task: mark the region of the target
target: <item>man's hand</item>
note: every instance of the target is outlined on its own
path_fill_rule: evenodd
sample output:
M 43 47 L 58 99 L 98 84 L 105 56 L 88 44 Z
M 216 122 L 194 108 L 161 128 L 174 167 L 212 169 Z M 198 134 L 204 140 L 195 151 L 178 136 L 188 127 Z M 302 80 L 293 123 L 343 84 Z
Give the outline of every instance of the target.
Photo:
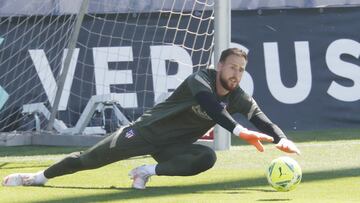
M 301 152 L 300 151 L 292 141 L 285 138 L 282 138 L 276 146 L 279 150 L 289 153 L 295 153 L 299 155 L 300 155 Z
M 264 148 L 261 142 L 261 141 L 272 142 L 273 142 L 273 138 L 272 137 L 262 133 L 245 129 L 240 132 L 239 137 L 243 139 L 250 144 L 255 146 L 256 147 L 258 151 L 263 152 L 264 150 Z

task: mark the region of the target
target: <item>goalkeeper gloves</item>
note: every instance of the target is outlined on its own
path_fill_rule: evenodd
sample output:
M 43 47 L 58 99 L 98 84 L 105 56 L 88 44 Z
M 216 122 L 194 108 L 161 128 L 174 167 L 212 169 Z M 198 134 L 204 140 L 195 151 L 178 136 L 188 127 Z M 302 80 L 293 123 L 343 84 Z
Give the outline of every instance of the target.
M 259 132 L 249 130 L 245 128 L 240 125 L 238 125 L 234 128 L 233 133 L 241 138 L 250 144 L 256 147 L 258 151 L 263 152 L 264 148 L 261 142 L 261 141 L 272 142 L 275 140 L 270 136 Z M 276 146 L 279 150 L 289 153 L 295 153 L 299 155 L 301 154 L 300 150 L 298 149 L 294 143 L 286 138 L 281 138 L 279 142 Z
M 301 152 L 300 151 L 292 141 L 285 138 L 282 138 L 276 146 L 279 150 L 289 153 L 295 153 L 299 155 L 300 155 Z
M 234 128 L 233 133 L 241 138 L 250 144 L 256 147 L 258 151 L 263 152 L 264 150 L 264 148 L 261 142 L 261 141 L 272 142 L 273 142 L 273 138 L 271 136 L 258 132 L 249 130 L 239 125 L 238 125 Z

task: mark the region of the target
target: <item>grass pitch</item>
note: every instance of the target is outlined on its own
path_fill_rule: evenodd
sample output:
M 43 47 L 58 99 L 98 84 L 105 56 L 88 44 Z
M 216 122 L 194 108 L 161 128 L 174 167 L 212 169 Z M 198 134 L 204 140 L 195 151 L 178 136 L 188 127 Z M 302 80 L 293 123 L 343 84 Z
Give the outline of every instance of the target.
M 303 171 L 303 180 L 295 190 L 288 192 L 276 192 L 267 184 L 265 173 L 266 168 L 272 159 L 285 155 L 279 151 L 271 144 L 266 145 L 264 153 L 259 153 L 252 146 L 244 145 L 241 141 L 233 140 L 235 146 L 229 151 L 217 151 L 218 160 L 215 166 L 207 172 L 191 177 L 152 177 L 146 190 L 138 191 L 130 188 L 131 183 L 127 174 L 132 168 L 145 163 L 156 163 L 149 157 L 139 157 L 115 163 L 96 170 L 85 171 L 70 175 L 52 179 L 43 187 L 0 187 L 0 202 L 41 202 L 45 203 L 82 202 L 199 202 L 264 202 L 315 203 L 319 202 L 334 203 L 360 202 L 360 130 L 343 130 L 339 131 L 325 131 L 288 133 L 296 142 L 302 152 L 302 156 L 290 155 L 299 162 Z M 44 169 L 70 152 L 80 150 L 80 148 L 46 147 L 0 147 L 0 179 L 11 173 L 24 172 L 34 172 Z

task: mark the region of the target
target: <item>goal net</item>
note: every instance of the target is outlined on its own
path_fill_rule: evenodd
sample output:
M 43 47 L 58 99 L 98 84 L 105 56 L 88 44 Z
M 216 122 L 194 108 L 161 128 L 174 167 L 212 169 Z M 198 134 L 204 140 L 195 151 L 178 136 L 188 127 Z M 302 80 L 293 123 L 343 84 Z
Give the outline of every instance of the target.
M 176 87 L 190 74 L 200 69 L 209 67 L 213 47 L 214 21 L 214 2 L 210 0 L 179 0 L 133 1 L 117 0 L 89 1 L 85 10 L 81 9 L 85 1 L 33 1 L 9 0 L 1 7 L 0 34 L 0 132 L 25 131 L 39 131 L 46 130 L 53 111 L 56 119 L 51 127 L 58 134 L 103 134 L 113 131 L 118 127 L 134 120 L 146 110 L 167 98 Z M 77 27 L 76 21 L 81 13 L 85 14 L 81 25 Z M 71 49 L 71 39 L 77 39 L 74 44 L 75 49 Z M 54 112 L 52 108 L 58 99 L 58 106 Z M 61 75 L 66 76 L 64 81 L 59 83 Z M 79 34 L 74 36 L 75 29 L 79 29 Z

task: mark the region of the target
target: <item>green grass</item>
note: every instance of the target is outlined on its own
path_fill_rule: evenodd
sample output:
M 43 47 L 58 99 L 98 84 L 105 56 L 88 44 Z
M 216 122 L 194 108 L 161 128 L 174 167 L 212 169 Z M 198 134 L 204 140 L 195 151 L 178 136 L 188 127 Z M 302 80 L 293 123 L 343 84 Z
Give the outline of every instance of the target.
M 82 202 L 199 202 L 282 202 L 295 203 L 299 202 L 308 203 L 324 202 L 329 203 L 360 202 L 360 130 L 337 131 L 302 132 L 292 132 L 288 134 L 298 142 L 298 146 L 302 152 L 302 156 L 290 155 L 299 162 L 303 170 L 303 181 L 295 190 L 288 192 L 276 192 L 266 183 L 265 170 L 271 160 L 284 154 L 275 149 L 271 144 L 265 146 L 266 150 L 264 153 L 259 153 L 251 146 L 244 145 L 240 142 L 236 142 L 236 146 L 229 151 L 217 151 L 218 160 L 215 166 L 210 170 L 196 176 L 188 177 L 152 177 L 147 189 L 143 191 L 137 191 L 130 188 L 131 183 L 126 174 L 134 167 L 146 163 L 155 163 L 150 157 L 139 157 L 115 163 L 99 169 L 80 172 L 75 174 L 52 179 L 43 187 L 0 187 L 0 202 L 41 202 L 45 203 Z M 0 147 L 0 179 L 9 173 L 24 172 L 34 172 L 45 168 L 61 158 L 67 153 L 82 148 L 42 147 Z

